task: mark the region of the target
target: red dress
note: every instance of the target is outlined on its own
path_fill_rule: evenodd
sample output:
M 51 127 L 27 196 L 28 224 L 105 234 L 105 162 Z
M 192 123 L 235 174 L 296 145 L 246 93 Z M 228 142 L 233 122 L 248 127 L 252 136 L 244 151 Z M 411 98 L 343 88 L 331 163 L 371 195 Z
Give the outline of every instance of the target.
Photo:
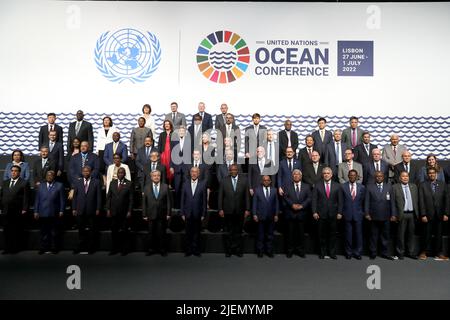
M 161 155 L 161 163 L 166 167 L 166 171 L 168 183 L 170 185 L 172 181 L 173 177 L 173 175 L 170 171 L 170 162 L 171 156 L 170 141 L 171 139 L 170 134 L 167 134 L 166 138 L 165 145 L 163 152 Z

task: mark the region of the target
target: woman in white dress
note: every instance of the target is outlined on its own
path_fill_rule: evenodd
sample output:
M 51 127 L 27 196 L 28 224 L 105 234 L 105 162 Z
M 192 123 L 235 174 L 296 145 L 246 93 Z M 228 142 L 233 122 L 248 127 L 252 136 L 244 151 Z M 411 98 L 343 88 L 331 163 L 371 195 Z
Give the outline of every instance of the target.
M 121 160 L 122 160 L 120 154 L 114 154 L 113 159 L 113 164 L 109 165 L 107 170 L 106 181 L 106 194 L 108 193 L 109 187 L 110 184 L 113 179 L 117 179 L 117 177 L 118 169 L 121 167 L 125 169 L 125 178 L 131 181 L 131 174 L 128 165 L 122 163 Z
M 103 125 L 98 129 L 97 136 L 96 152 L 99 158 L 99 169 L 101 174 L 105 176 L 105 164 L 103 160 L 105 145 L 109 143 L 113 142 L 112 136 L 114 132 L 118 132 L 117 128 L 113 126 L 113 122 L 111 117 L 105 116 L 102 121 Z

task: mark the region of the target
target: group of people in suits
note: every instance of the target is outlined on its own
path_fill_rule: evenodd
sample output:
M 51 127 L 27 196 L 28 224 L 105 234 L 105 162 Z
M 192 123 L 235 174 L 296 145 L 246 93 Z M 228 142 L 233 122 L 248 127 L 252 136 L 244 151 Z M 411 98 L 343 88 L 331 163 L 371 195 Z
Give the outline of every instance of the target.
M 391 135 L 390 142 L 381 149 L 371 143 L 370 133 L 359 128 L 358 117 L 350 117 L 349 127 L 343 130 L 328 131 L 326 118 L 317 119 L 318 129 L 305 137 L 305 147 L 298 150 L 300 140 L 289 119 L 284 122 L 284 129 L 277 134 L 262 124 L 259 113 L 252 115 L 252 124 L 244 129 L 244 158 L 239 158 L 241 132 L 226 104 L 222 104 L 214 123 L 203 102 L 198 103 L 198 113 L 193 115 L 191 125 L 187 127 L 186 116 L 178 111 L 178 103 L 170 104 L 171 112 L 165 115 L 163 129 L 156 145 L 154 123 L 149 105 L 144 105 L 137 127 L 131 131 L 130 150 L 120 139 L 120 133 L 113 125 L 111 117 L 105 117 L 97 135 L 97 152 L 93 152 L 94 140 L 92 125 L 84 119 L 84 113 L 80 109 L 76 114 L 76 120 L 70 124 L 67 145 L 69 164 L 65 171 L 62 128 L 55 123 L 56 115 L 49 112 L 46 125 L 42 126 L 39 133 L 40 158 L 32 166 L 35 192 L 34 217 L 41 225 L 41 253 L 58 251 L 58 217 L 63 215 L 67 199 L 72 202 L 72 213 L 77 221 L 80 242 L 74 253 L 94 253 L 96 246 L 97 218 L 102 212 L 105 197 L 106 216 L 111 219 L 112 254 L 127 254 L 131 249 L 130 218 L 137 206 L 133 191 L 140 190 L 143 220 L 148 224 L 149 237 L 147 254 L 167 255 L 166 232 L 168 222 L 176 208 L 185 223 L 186 237 L 186 256 L 200 256 L 202 249 L 201 235 L 202 221 L 207 217 L 213 178 L 218 180 L 217 210 L 224 223 L 224 249 L 226 257 L 243 255 L 243 225 L 248 218 L 256 223 L 256 253 L 258 257 L 274 255 L 274 228 L 281 214 L 286 222 L 286 255 L 290 258 L 295 254 L 305 258 L 305 223 L 311 219 L 316 222 L 319 241 L 319 258 L 336 258 L 336 234 L 339 220 L 343 220 L 345 235 L 345 258 L 362 259 L 363 221 L 367 220 L 370 226 L 369 256 L 375 259 L 381 241 L 381 257 L 395 259 L 387 253 L 391 222 L 398 223 L 396 256 L 401 259 L 405 256 L 424 258 L 433 253 L 440 259 L 447 260 L 442 249 L 442 231 L 449 212 L 449 191 L 445 183 L 447 169 L 440 168 L 434 155 L 428 157 L 424 168 L 418 168 L 411 163 L 411 154 L 395 134 Z M 28 208 L 30 169 L 20 150 L 15 150 L 5 172 L 5 179 L 1 191 L 2 209 L 5 214 L 6 253 L 17 251 L 21 232 L 20 218 Z M 414 247 L 415 226 L 418 222 L 426 225 L 419 254 Z M 63 172 L 67 173 L 70 191 L 68 198 L 61 178 Z M 217 134 L 215 147 L 210 144 L 212 128 Z

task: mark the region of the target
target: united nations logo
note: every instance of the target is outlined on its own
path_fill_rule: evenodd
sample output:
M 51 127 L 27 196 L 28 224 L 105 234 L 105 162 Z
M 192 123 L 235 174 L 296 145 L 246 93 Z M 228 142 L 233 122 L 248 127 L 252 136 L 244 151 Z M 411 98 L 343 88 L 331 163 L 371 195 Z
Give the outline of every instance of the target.
M 128 28 L 121 29 L 113 33 L 107 32 L 103 33 L 97 41 L 95 49 L 95 61 L 97 69 L 110 81 L 120 83 L 125 80 L 129 80 L 133 83 L 139 82 L 143 82 L 149 78 L 157 69 L 161 59 L 161 52 L 160 43 L 156 36 L 149 31 L 145 34 L 135 29 Z
M 208 79 L 216 83 L 229 83 L 234 81 L 243 76 L 248 67 L 250 60 L 250 54 L 249 49 L 244 39 L 239 35 L 233 32 L 225 30 L 221 30 L 210 34 L 202 40 L 197 50 L 196 61 L 200 72 Z

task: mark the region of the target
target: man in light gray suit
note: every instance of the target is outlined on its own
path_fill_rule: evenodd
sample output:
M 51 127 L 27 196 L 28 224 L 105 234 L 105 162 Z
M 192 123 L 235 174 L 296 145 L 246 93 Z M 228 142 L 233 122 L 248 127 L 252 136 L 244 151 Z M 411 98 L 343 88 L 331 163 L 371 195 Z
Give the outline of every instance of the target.
M 356 170 L 358 174 L 358 178 L 357 182 L 362 184 L 363 178 L 363 168 L 361 164 L 355 161 L 353 161 L 354 155 L 353 151 L 349 148 L 350 149 L 346 149 L 344 154 L 345 156 L 345 161 L 343 162 L 338 165 L 338 178 L 340 183 L 344 183 L 349 181 L 348 174 L 348 173 L 351 169 Z
M 347 144 L 348 145 L 353 149 L 358 145 L 362 143 L 363 141 L 362 137 L 365 130 L 362 129 L 358 127 L 359 121 L 357 117 L 353 116 L 350 119 L 350 127 L 343 130 L 342 135 L 342 142 Z
M 392 134 L 390 137 L 390 144 L 386 144 L 383 148 L 382 153 L 382 159 L 389 164 L 389 179 L 393 180 L 394 174 L 394 168 L 398 163 L 402 162 L 402 153 L 408 149 L 404 146 L 399 144 L 400 139 L 397 134 Z
M 174 127 L 174 129 L 178 129 L 181 125 L 182 126 L 186 127 L 186 119 L 184 114 L 177 111 L 178 107 L 178 106 L 177 102 L 172 102 L 171 105 L 171 113 L 167 113 L 165 116 L 165 120 L 167 120 L 171 121 Z
M 415 183 L 409 183 L 409 176 L 408 172 L 404 171 L 400 173 L 400 183 L 393 185 L 393 195 L 395 203 L 394 209 L 397 213 L 399 222 L 396 247 L 396 251 L 399 259 L 403 260 L 405 253 L 405 242 L 407 246 L 406 256 L 412 259 L 417 259 L 414 248 L 414 242 L 415 222 L 419 215 L 419 200 L 418 189 Z

